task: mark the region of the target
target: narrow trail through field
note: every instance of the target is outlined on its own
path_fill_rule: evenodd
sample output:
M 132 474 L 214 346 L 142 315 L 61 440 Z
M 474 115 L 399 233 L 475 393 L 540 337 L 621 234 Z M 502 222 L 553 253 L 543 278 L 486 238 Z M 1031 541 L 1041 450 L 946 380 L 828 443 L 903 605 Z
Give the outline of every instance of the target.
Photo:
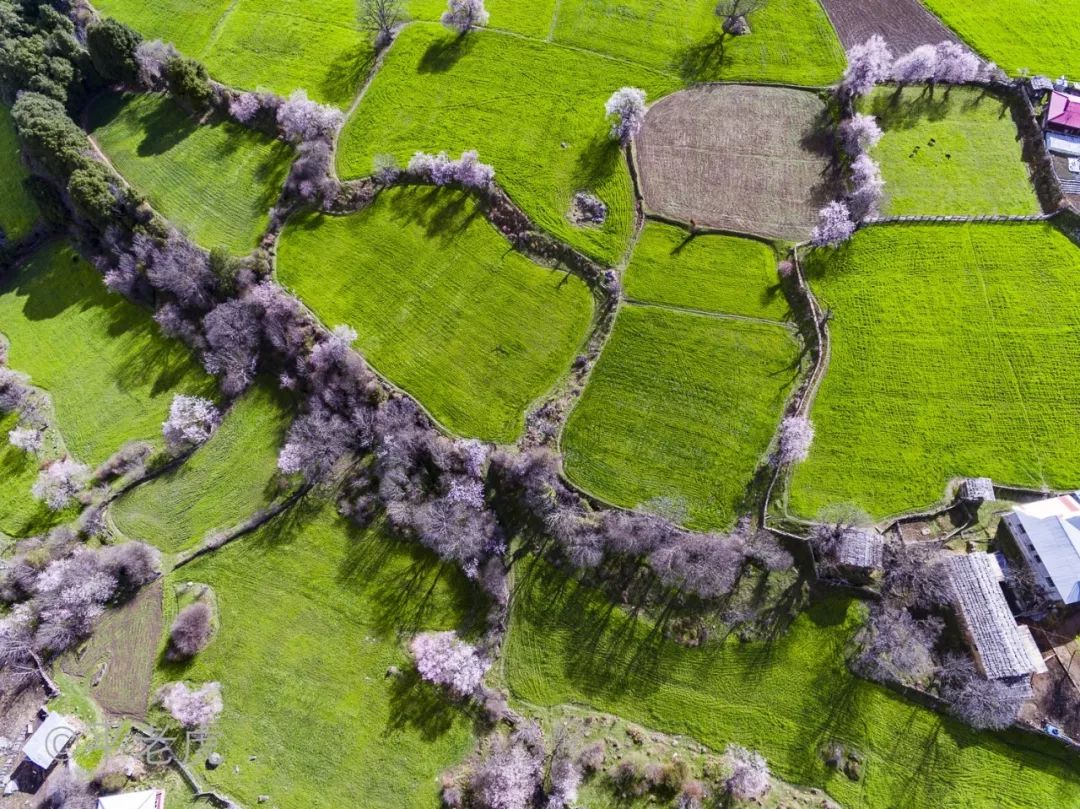
M 206 43 L 199 55 L 199 60 L 205 63 L 206 59 L 213 48 L 217 43 L 226 24 L 240 3 L 240 0 L 231 0 L 230 4 L 222 14 L 211 30 Z
M 623 299 L 626 304 L 641 308 L 661 309 L 695 315 L 720 320 L 739 321 L 779 327 L 791 332 L 797 332 L 797 328 L 794 324 L 782 321 L 745 315 L 707 310 L 667 303 L 648 301 L 625 295 Z
M 562 0 L 556 0 L 556 1 L 553 11 L 552 19 L 546 39 L 549 42 L 553 42 L 561 8 Z

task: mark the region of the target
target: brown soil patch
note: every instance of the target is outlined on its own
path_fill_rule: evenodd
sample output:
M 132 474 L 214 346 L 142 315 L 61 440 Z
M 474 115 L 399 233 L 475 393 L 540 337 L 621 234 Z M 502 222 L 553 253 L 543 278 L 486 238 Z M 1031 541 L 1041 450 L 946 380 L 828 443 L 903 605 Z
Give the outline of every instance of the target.
M 672 94 L 651 107 L 635 144 L 644 201 L 649 210 L 681 222 L 796 241 L 807 238 L 817 219 L 817 210 L 831 197 L 828 178 L 830 171 L 829 151 L 823 138 L 825 105 L 814 93 L 777 87 L 734 85 L 706 85 Z
M 63 672 L 86 680 L 91 694 L 103 710 L 113 715 L 145 719 L 152 683 L 155 662 L 163 627 L 163 580 L 159 580 L 142 589 L 135 599 L 120 608 L 108 611 L 101 619 L 93 636 L 78 654 L 65 657 L 62 662 Z
M 943 41 L 960 41 L 955 34 L 917 0 L 822 0 L 823 5 L 838 34 L 845 50 L 862 43 L 875 34 L 882 36 L 897 55 L 924 44 L 936 44 Z

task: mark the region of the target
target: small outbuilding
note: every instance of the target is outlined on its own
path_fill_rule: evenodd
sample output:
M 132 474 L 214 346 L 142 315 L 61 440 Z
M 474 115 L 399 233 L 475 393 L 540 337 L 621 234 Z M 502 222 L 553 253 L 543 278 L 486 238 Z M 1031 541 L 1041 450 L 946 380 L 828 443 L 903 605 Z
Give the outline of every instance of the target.
M 99 797 L 96 809 L 164 809 L 165 803 L 165 794 L 163 790 L 156 789 L 119 794 Z
M 48 712 L 43 722 L 33 733 L 24 745 L 23 752 L 26 758 L 44 771 L 48 771 L 56 760 L 70 745 L 78 735 L 76 730 L 65 717 L 54 712 Z
M 992 502 L 996 500 L 993 484 L 991 478 L 982 477 L 978 478 L 968 478 L 963 480 L 960 485 L 958 494 L 962 501 L 975 504 L 985 502 Z
M 962 632 L 972 650 L 977 666 L 982 674 L 989 679 L 1013 681 L 1028 678 L 1033 674 L 1046 672 L 1047 668 L 1029 629 L 1017 624 L 1005 598 L 1001 585 L 1004 577 L 996 559 L 989 554 L 978 552 L 950 558 L 949 563 L 949 575 L 954 595 L 953 602 Z

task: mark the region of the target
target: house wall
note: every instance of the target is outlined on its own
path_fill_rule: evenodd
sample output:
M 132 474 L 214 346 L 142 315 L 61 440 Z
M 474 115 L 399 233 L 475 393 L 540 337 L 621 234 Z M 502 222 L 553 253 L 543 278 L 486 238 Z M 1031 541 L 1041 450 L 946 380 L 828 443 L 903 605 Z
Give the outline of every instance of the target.
M 1061 602 L 1060 597 L 1050 577 L 1046 567 L 1038 556 L 1023 526 L 1014 514 L 1010 513 L 1004 516 L 1002 522 L 1006 525 L 1015 544 L 1023 557 L 1026 564 L 1035 572 L 1037 580 L 1047 597 L 1054 602 Z

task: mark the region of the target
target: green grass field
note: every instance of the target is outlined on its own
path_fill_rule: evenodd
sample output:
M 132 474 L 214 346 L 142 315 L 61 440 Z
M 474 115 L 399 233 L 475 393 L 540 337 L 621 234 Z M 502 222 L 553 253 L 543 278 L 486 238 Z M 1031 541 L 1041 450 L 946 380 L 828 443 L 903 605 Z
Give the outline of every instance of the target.
M 776 252 L 767 244 L 750 239 L 713 235 L 691 237 L 685 229 L 649 221 L 636 245 L 624 278 L 625 295 L 631 299 L 695 309 L 782 321 L 789 310 L 778 283 Z
M 96 100 L 89 114 L 91 134 L 119 171 L 134 187 L 147 196 L 156 209 L 207 249 L 222 246 L 237 254 L 246 254 L 256 246 L 267 225 L 270 211 L 278 197 L 292 159 L 292 148 L 238 125 L 219 122 L 202 126 L 164 96 L 142 95 L 106 95 Z
M 861 620 L 863 606 L 837 597 L 801 613 L 788 632 L 770 643 L 715 640 L 693 649 L 677 645 L 645 620 L 636 620 L 598 595 L 538 562 L 525 562 L 516 579 L 510 636 L 504 648 L 506 675 L 514 697 L 527 705 L 549 706 L 568 703 L 590 706 L 661 731 L 689 736 L 718 751 L 733 741 L 763 753 L 775 774 L 788 782 L 824 788 L 847 809 L 1017 809 L 1034 806 L 1071 806 L 1080 790 L 1080 775 L 1066 752 L 1050 743 L 1018 735 L 980 734 L 849 674 L 844 663 L 844 647 Z M 856 782 L 826 767 L 819 750 L 834 739 L 860 752 L 865 758 L 864 780 Z
M 695 314 L 651 306 L 623 305 L 613 332 L 576 408 L 570 416 L 561 441 L 567 475 L 592 493 L 620 505 L 633 507 L 658 498 L 670 498 L 686 504 L 691 528 L 724 528 L 735 519 L 755 469 L 776 428 L 784 401 L 794 377 L 795 342 L 783 327 Z
M 186 346 L 163 337 L 148 313 L 107 290 L 98 273 L 68 248 L 56 242 L 38 252 L 23 268 L 11 274 L 0 287 L 0 329 L 10 341 L 9 365 L 30 376 L 34 385 L 47 391 L 53 400 L 57 424 L 72 455 L 88 464 L 97 465 L 130 440 L 143 439 L 161 443 L 161 423 L 166 419 L 174 392 L 214 396 L 215 382 L 203 372 Z
M 750 17 L 752 34 L 740 38 L 723 35 L 714 0 L 619 0 L 562 0 L 553 30 L 554 41 L 600 52 L 675 73 L 688 83 L 710 81 L 746 81 L 808 85 L 827 85 L 838 79 L 846 64 L 843 50 L 834 30 L 820 4 L 811 0 L 774 0 Z
M 358 795 L 364 807 L 436 807 L 439 772 L 463 759 L 473 748 L 472 724 L 438 694 L 417 682 L 404 647 L 414 631 L 466 627 L 482 619 L 476 597 L 458 574 L 418 547 L 389 540 L 377 530 L 360 531 L 337 516 L 332 502 L 314 502 L 302 505 L 244 539 L 175 572 L 165 585 L 194 580 L 214 587 L 221 626 L 210 646 L 189 666 L 160 665 L 157 682 L 185 678 L 194 682 L 215 681 L 222 683 L 225 709 L 215 728 L 215 745 L 227 764 L 214 771 L 199 771 L 210 783 L 247 805 L 255 805 L 258 794 L 270 794 L 275 806 L 323 808 L 357 805 Z M 176 607 L 166 599 L 167 625 Z M 385 675 L 391 665 L 404 672 L 397 677 Z
M 925 0 L 925 5 L 985 57 L 996 62 L 1009 73 L 1015 75 L 1022 69 L 1056 78 L 1063 73 L 1072 76 L 1080 74 L 1080 3 L 1075 0 L 1059 0 L 1051 5 L 1035 0 L 983 0 L 978 3 L 969 3 L 962 0 Z
M 884 215 L 962 215 L 1039 213 L 1040 208 L 1031 183 L 1008 102 L 973 88 L 938 89 L 931 98 L 922 88 L 906 88 L 898 97 L 894 88 L 878 88 L 864 103 L 864 109 L 876 116 L 885 136 L 870 154 L 879 161 L 886 184 Z
M 18 413 L 11 413 L 0 417 L 0 533 L 13 537 L 24 537 L 42 533 L 52 526 L 73 518 L 77 512 L 76 506 L 57 513 L 52 512 L 32 496 L 31 489 L 38 475 L 41 459 L 12 446 L 8 439 L 9 432 L 17 426 Z
M 791 511 L 813 517 L 825 506 L 851 502 L 877 517 L 931 504 L 942 499 L 953 476 L 989 476 L 1002 483 L 1074 489 L 1080 482 L 1080 462 L 1072 448 L 1080 439 L 1080 427 L 1073 415 L 1080 403 L 1080 382 L 1065 370 L 1080 351 L 1080 294 L 1075 283 L 1080 267 L 1080 251 L 1050 225 L 1027 225 L 881 226 L 860 231 L 845 249 L 809 261 L 812 284 L 824 307 L 831 310 L 832 357 L 811 414 L 817 434 L 808 460 L 796 468 L 790 491 Z
M 213 437 L 180 467 L 129 492 L 111 506 L 110 513 L 117 528 L 128 537 L 149 542 L 169 554 L 194 546 L 211 531 L 228 528 L 240 522 L 274 499 L 277 455 L 291 420 L 292 407 L 288 397 L 277 392 L 266 383 L 254 388 L 234 405 Z
M 374 205 L 349 217 L 314 216 L 292 223 L 281 238 L 278 262 L 278 279 L 302 298 L 328 326 L 347 323 L 359 332 L 358 346 L 375 367 L 413 395 L 453 432 L 494 441 L 512 442 L 523 428 L 525 408 L 566 373 L 587 332 L 592 310 L 591 294 L 578 278 L 536 266 L 512 249 L 463 192 L 413 187 L 383 193 Z
M 19 155 L 19 149 L 9 109 L 0 103 L 0 234 L 8 240 L 15 240 L 22 237 L 31 229 L 37 218 L 36 207 L 21 183 L 27 175 Z
M 450 152 L 455 156 L 466 149 L 477 149 L 482 160 L 495 166 L 497 180 L 540 227 L 600 260 L 615 264 L 629 243 L 633 225 L 633 192 L 627 163 L 610 137 L 603 105 L 613 91 L 626 84 L 642 87 L 653 100 L 677 87 L 678 79 L 652 70 L 550 44 L 484 31 L 460 41 L 438 26 L 413 25 L 401 34 L 355 113 L 346 124 L 339 143 L 338 170 L 344 178 L 370 174 L 375 155 L 389 152 L 405 162 L 417 150 Z M 603 226 L 577 227 L 566 218 L 575 191 L 591 190 L 607 203 L 610 215 Z

